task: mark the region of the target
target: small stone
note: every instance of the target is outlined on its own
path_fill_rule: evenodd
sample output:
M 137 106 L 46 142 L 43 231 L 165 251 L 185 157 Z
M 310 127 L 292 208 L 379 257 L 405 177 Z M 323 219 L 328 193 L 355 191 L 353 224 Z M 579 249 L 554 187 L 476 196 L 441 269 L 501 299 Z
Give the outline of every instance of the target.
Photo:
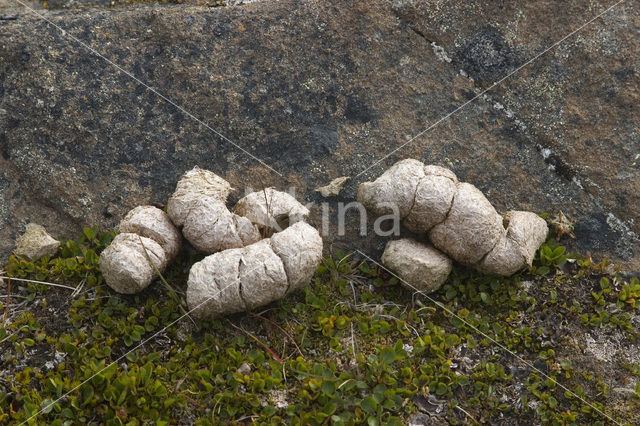
M 349 176 L 343 176 L 332 180 L 328 185 L 319 187 L 315 189 L 316 192 L 320 192 L 323 197 L 327 197 L 336 196 L 341 192 L 345 184 L 349 180 Z
M 434 422 L 428 415 L 421 413 L 416 413 L 409 416 L 407 424 L 410 426 L 429 426 L 433 424 L 434 424 Z
M 24 234 L 19 237 L 16 242 L 15 255 L 22 256 L 32 259 L 37 259 L 47 255 L 51 256 L 55 255 L 60 244 L 60 242 L 49 235 L 43 226 L 33 223 L 28 223 Z
M 414 287 L 413 290 L 423 291 L 429 293 L 437 290 L 447 279 L 452 269 L 452 262 L 447 256 L 430 246 L 411 239 L 402 239 L 388 242 L 381 259 L 383 265 L 396 272 L 401 279 L 405 281 L 404 285 L 408 287 L 407 283 Z
M 244 375 L 248 375 L 251 371 L 251 368 L 249 364 L 245 362 L 237 369 L 237 372 Z

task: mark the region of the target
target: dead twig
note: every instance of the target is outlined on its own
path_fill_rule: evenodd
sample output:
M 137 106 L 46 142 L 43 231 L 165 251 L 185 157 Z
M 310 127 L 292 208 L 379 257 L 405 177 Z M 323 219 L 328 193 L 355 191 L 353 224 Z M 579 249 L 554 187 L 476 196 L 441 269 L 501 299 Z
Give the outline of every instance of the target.
M 75 290 L 77 288 L 73 287 L 64 285 L 50 282 L 40 281 L 29 279 L 25 279 L 13 277 L 3 277 L 5 278 L 16 281 L 40 284 L 57 287 L 64 288 L 71 290 Z
M 476 424 L 480 424 L 479 423 L 472 415 L 465 410 L 459 406 L 457 405 L 454 407 L 458 409 L 462 412 L 470 419 Z
M 278 324 L 272 320 L 263 316 L 259 314 L 255 313 L 252 312 L 251 315 L 255 317 L 263 320 L 268 322 L 273 325 L 281 331 L 294 345 L 302 358 L 304 359 L 304 356 L 300 348 L 293 337 L 285 330 Z
M 282 364 L 283 364 L 283 360 L 270 348 L 263 342 L 254 335 L 248 331 L 234 324 L 229 320 L 225 320 L 233 327 L 238 330 L 250 337 L 267 350 L 272 356 L 275 360 Z
M 265 204 L 267 215 L 267 220 L 269 220 L 271 216 L 271 212 L 270 199 L 269 201 L 266 191 L 266 189 L 263 185 L 262 189 L 264 196 L 265 200 Z M 267 233 L 268 227 L 269 226 L 265 225 L 262 231 L 262 237 L 263 239 L 267 237 Z
M 146 258 L 153 268 L 158 275 L 161 281 L 165 286 L 169 292 L 177 296 L 176 290 L 169 284 L 155 264 L 151 258 L 140 236 L 138 235 L 139 240 L 142 247 L 145 253 Z M 181 303 L 178 303 L 178 306 L 183 314 L 187 316 L 191 321 L 195 326 L 196 324 L 193 319 L 183 307 Z
M 10 304 L 11 286 L 11 278 L 8 278 L 7 287 L 7 298 L 5 308 L 5 310 L 2 323 L 0 327 L 0 328 L 4 328 L 5 323 L 7 319 Z

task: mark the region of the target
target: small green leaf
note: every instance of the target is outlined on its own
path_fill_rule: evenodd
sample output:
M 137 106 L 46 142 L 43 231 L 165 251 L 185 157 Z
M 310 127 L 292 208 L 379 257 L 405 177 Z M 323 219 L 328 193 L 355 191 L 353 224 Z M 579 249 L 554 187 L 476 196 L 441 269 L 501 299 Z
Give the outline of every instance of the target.
M 363 411 L 369 414 L 371 414 L 375 413 L 377 406 L 377 404 L 375 400 L 371 397 L 366 397 L 361 401 L 360 406 Z
M 380 353 L 380 359 L 386 364 L 391 364 L 395 361 L 396 357 L 395 351 L 391 348 L 383 348 Z

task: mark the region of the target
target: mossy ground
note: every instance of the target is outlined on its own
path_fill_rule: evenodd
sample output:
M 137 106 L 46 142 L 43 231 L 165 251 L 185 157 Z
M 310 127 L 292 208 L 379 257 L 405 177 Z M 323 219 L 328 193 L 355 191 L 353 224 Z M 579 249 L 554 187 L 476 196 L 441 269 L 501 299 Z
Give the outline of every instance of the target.
M 129 297 L 112 292 L 104 283 L 97 266 L 98 254 L 114 236 L 88 228 L 78 240 L 64 242 L 57 256 L 32 262 L 12 257 L 4 269 L 1 304 L 4 320 L 0 333 L 0 423 L 63 424 L 323 424 L 402 424 L 411 419 L 414 423 L 583 424 L 612 423 L 606 415 L 621 423 L 638 424 L 640 360 L 636 346 L 638 337 L 636 300 L 640 295 L 640 285 L 636 279 L 623 280 L 607 262 L 595 264 L 588 259 L 569 256 L 551 239 L 542 247 L 531 270 L 508 279 L 483 276 L 458 267 L 446 285 L 428 298 L 411 292 L 378 266 L 341 253 L 323 260 L 310 287 L 258 311 L 205 322 L 194 321 L 185 316 L 184 294 L 189 265 L 200 258 L 186 253 L 164 274 L 170 288 L 157 281 L 143 293 Z M 77 290 L 8 279 L 8 277 L 55 282 Z

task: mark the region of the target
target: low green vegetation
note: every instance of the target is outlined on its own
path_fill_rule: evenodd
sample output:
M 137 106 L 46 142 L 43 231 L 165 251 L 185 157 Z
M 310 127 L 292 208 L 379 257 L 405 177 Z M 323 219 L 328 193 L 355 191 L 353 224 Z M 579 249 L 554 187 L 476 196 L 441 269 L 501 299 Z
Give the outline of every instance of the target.
M 638 341 L 636 301 L 640 299 L 640 284 L 637 279 L 623 279 L 611 265 L 570 254 L 552 238 L 540 249 L 532 270 L 507 279 L 484 276 L 458 267 L 444 287 L 425 298 L 402 287 L 396 278 L 375 265 L 341 252 L 325 259 L 309 288 L 261 310 L 205 322 L 193 321 L 186 313 L 184 295 L 189 265 L 201 257 L 186 253 L 164 274 L 168 287 L 158 282 L 141 294 L 130 296 L 116 294 L 105 285 L 98 268 L 98 255 L 115 235 L 87 228 L 79 239 L 64 241 L 56 257 L 30 262 L 13 256 L 5 266 L 2 303 L 3 323 L 0 332 L 0 423 L 5 424 L 155 424 L 403 424 L 424 416 L 446 423 L 485 423 L 608 424 L 613 419 L 620 423 L 637 424 L 640 395 L 640 358 L 630 350 Z M 599 359 L 594 351 L 603 340 L 614 350 Z M 64 288 L 16 279 L 38 280 L 72 287 Z
M 226 6 L 225 0 L 203 0 L 199 2 L 191 2 L 183 0 L 112 0 L 110 4 L 106 5 L 102 2 L 96 0 L 96 1 L 89 3 L 93 7 L 119 7 L 136 5 L 141 4 L 152 4 L 156 3 L 163 4 L 180 4 L 187 3 L 194 6 L 211 7 L 222 7 Z M 48 9 L 67 8 L 71 5 L 77 7 L 88 6 L 85 4 L 79 4 L 74 2 L 70 2 L 46 0 L 39 0 L 43 8 Z

